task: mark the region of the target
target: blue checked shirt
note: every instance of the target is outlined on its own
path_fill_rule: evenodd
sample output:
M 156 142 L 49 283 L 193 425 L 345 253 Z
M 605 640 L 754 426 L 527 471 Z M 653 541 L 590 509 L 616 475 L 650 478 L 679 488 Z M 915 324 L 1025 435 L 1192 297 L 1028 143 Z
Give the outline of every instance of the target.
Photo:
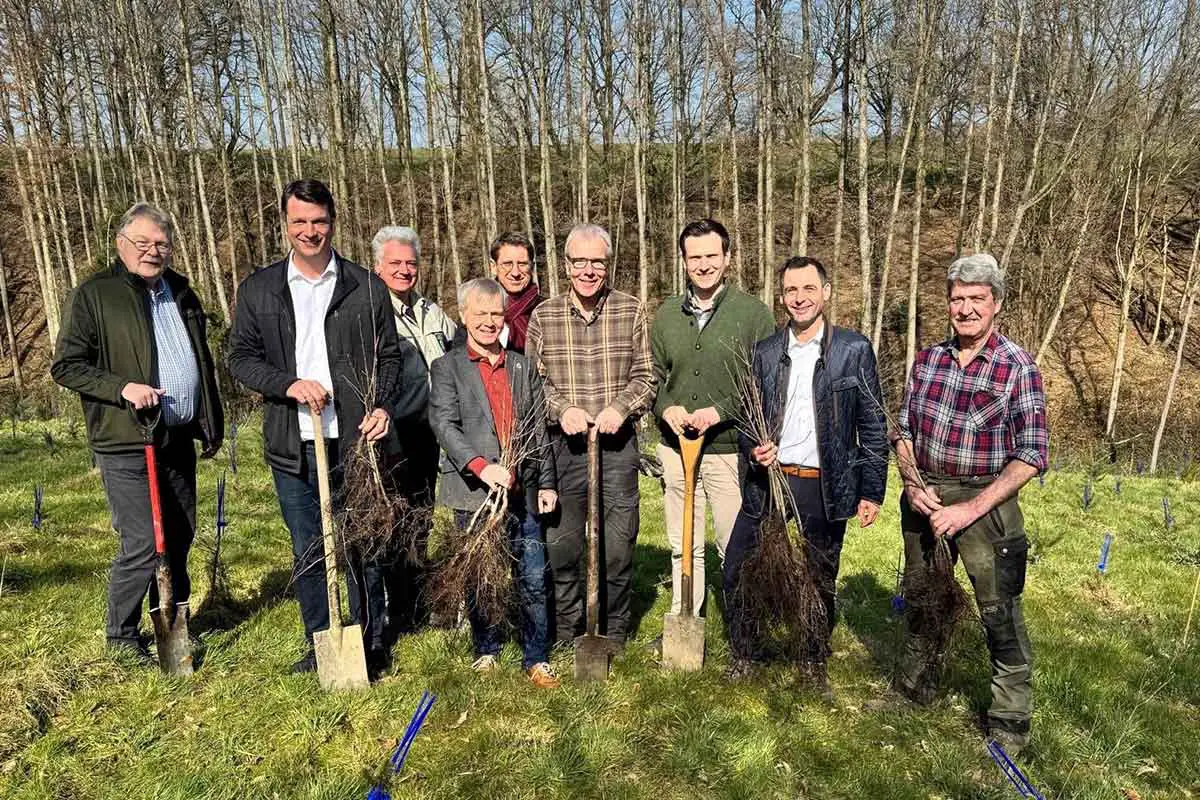
M 158 375 L 157 387 L 166 391 L 161 399 L 163 423 L 169 426 L 184 425 L 195 419 L 200 388 L 200 376 L 196 358 L 185 326 L 168 284 L 160 279 L 155 287 L 150 288 L 150 296 Z

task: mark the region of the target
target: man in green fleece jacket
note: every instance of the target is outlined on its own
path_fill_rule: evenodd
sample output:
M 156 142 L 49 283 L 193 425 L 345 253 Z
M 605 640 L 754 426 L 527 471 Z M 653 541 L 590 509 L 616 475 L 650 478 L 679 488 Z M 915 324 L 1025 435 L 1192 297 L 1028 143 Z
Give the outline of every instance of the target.
M 680 592 L 684 479 L 677 438 L 685 433 L 706 437 L 697 479 L 694 548 L 693 608 L 699 615 L 706 594 L 704 565 L 706 506 L 712 507 L 717 548 L 722 558 L 741 504 L 737 427 L 735 420 L 740 404 L 734 376 L 747 369 L 753 345 L 773 332 L 776 322 L 764 303 L 724 281 L 730 262 L 730 237 L 724 225 L 709 218 L 687 223 L 677 239 L 689 282 L 684 294 L 666 299 L 658 310 L 652 329 L 651 346 L 659 388 L 654 409 L 660 427 L 662 442 L 657 451 L 664 468 L 666 533 L 672 548 L 672 613 L 680 613 Z

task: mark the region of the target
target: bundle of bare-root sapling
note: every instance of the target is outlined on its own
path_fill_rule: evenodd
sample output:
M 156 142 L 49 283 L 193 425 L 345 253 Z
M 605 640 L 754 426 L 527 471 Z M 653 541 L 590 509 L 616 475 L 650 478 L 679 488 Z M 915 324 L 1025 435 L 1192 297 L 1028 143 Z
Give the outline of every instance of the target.
M 733 606 L 738 610 L 731 618 L 731 635 L 754 646 L 759 655 L 775 655 L 795 662 L 822 661 L 827 655 L 828 620 L 826 608 L 817 587 L 793 498 L 780 465 L 776 463 L 767 469 L 768 501 L 759 526 L 757 544 L 741 566 Z M 753 376 L 749 362 L 739 355 L 740 364 L 734 376 L 743 412 L 737 423 L 740 430 L 752 440 L 761 443 L 774 440 L 775 435 L 763 412 L 761 389 Z
M 926 551 L 920 569 L 905 569 L 901 589 L 908 627 L 911 634 L 929 642 L 929 657 L 936 662 L 946 650 L 958 622 L 970 612 L 970 601 L 954 573 L 954 558 L 949 537 L 937 537 L 933 548 Z M 895 436 L 889 436 L 902 479 L 914 482 L 923 490 L 929 488 L 924 475 L 915 461 L 910 444 L 901 445 L 902 440 Z M 880 398 L 871 397 L 873 401 L 883 413 L 891 430 L 898 431 L 899 426 Z
M 429 605 L 433 613 L 448 617 L 456 615 L 462 603 L 469 602 L 483 622 L 490 625 L 502 623 L 515 603 L 513 572 L 514 560 L 509 544 L 507 532 L 510 490 L 494 486 L 463 527 L 454 526 L 448 533 L 429 583 Z M 525 461 L 543 456 L 537 450 L 536 426 L 540 417 L 528 414 L 524 419 L 515 421 L 511 435 L 501 437 L 501 452 L 498 464 L 517 478 Z

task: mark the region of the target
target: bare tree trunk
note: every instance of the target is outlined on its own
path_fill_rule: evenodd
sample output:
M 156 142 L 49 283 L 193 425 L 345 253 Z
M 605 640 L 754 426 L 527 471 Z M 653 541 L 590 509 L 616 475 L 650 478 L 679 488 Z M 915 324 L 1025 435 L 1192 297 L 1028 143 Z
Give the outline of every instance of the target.
M 486 171 L 486 188 L 487 192 L 484 219 L 484 224 L 489 244 L 497 236 L 497 222 L 494 153 L 491 131 L 492 127 L 491 102 L 486 54 L 484 43 L 484 21 L 482 0 L 476 0 L 474 7 L 475 23 L 477 27 L 476 43 L 478 48 L 478 77 L 480 93 L 480 124 L 484 148 Z
M 914 184 L 912 229 L 910 253 L 909 292 L 907 314 L 905 372 L 905 384 L 908 381 L 918 348 L 917 331 L 919 292 L 920 239 L 921 235 L 926 166 L 925 154 L 927 121 L 923 112 L 917 133 L 916 156 L 916 168 Z
M 549 21 L 546 17 L 550 10 L 541 3 L 533 2 L 533 16 L 535 64 L 538 100 L 539 148 L 539 190 L 542 222 L 545 244 L 546 272 L 550 296 L 557 296 L 559 275 L 555 232 L 550 148 L 549 77 L 546 50 L 549 46 Z
M 634 87 L 634 140 L 633 145 L 635 196 L 638 236 L 639 282 L 639 299 L 643 304 L 648 300 L 650 257 L 647 238 L 647 225 L 648 203 L 646 181 L 646 109 L 649 99 L 646 83 L 646 37 L 645 0 L 633 0 L 632 50 L 633 54 Z
M 1091 201 L 1090 196 L 1085 206 L 1083 221 L 1080 226 L 1073 249 L 1067 258 L 1068 270 L 1061 284 L 1055 308 L 1037 349 L 1034 362 L 1040 365 L 1052 341 L 1067 301 L 1076 267 L 1079 261 L 1091 217 Z
M 586 0 L 582 0 L 578 5 L 578 19 L 576 49 L 578 53 L 577 67 L 579 76 L 578 112 L 579 138 L 578 215 L 581 222 L 590 222 L 589 154 L 590 145 L 589 98 L 591 93 L 590 74 L 587 65 L 589 49 L 589 20 Z M 564 70 L 569 70 L 569 65 L 564 65 Z
M 447 228 L 451 252 L 451 262 L 453 267 L 454 285 L 459 286 L 463 280 L 463 273 L 459 253 L 453 205 L 453 196 L 449 156 L 446 143 L 451 137 L 448 111 L 442 109 L 442 135 L 438 144 L 442 170 L 442 187 Z M 420 0 L 420 15 L 421 37 L 426 75 L 428 101 L 432 106 L 439 99 L 440 93 L 436 73 L 433 66 L 432 47 L 429 28 L 429 0 Z
M 867 124 L 868 89 L 866 75 L 867 48 L 866 29 L 867 0 L 859 0 L 860 18 L 859 23 L 860 53 L 855 68 L 854 81 L 858 98 L 857 157 L 858 205 L 858 241 L 862 303 L 860 330 L 864 335 L 870 333 L 872 302 L 871 249 L 868 175 L 869 161 L 869 138 Z
M 23 382 L 19 354 L 9 305 L 7 285 L 6 269 L 2 251 L 0 251 L 0 309 L 2 309 L 7 343 L 13 375 L 14 387 L 19 395 L 23 390 Z
M 984 248 L 991 248 L 998 226 L 1001 194 L 1003 187 L 1006 157 L 1009 143 L 1009 132 L 1016 89 L 1018 73 L 1021 61 L 1025 17 L 1022 3 L 1018 1 L 1017 10 L 1018 22 L 1012 64 L 1009 79 L 1004 115 L 1001 126 L 1000 143 L 996 161 L 996 171 L 993 183 L 993 192 L 990 225 Z
M 984 245 L 984 218 L 991 157 L 996 98 L 996 90 L 998 66 L 999 35 L 998 16 L 998 0 L 992 0 L 989 21 L 992 33 L 990 55 L 988 100 L 984 147 L 982 157 L 980 187 L 977 202 L 977 211 L 974 232 L 973 249 L 978 252 L 982 250 Z
M 1136 159 L 1136 166 L 1131 165 L 1130 169 L 1133 177 L 1134 187 L 1133 233 L 1128 260 L 1122 272 L 1123 289 L 1121 306 L 1118 318 L 1117 348 L 1113 363 L 1111 387 L 1105 429 L 1105 435 L 1108 440 L 1112 441 L 1121 382 L 1123 376 L 1126 345 L 1129 325 L 1129 316 L 1136 266 L 1143 237 L 1141 229 L 1142 170 L 1145 146 L 1145 133 L 1143 132 Z
M 278 0 L 278 19 L 282 34 L 283 50 L 283 74 L 284 104 L 287 145 L 289 150 L 293 178 L 299 178 L 303 173 L 301 166 L 299 146 L 299 133 L 296 121 L 296 92 L 294 58 L 293 60 L 291 26 L 285 16 L 286 0 Z
M 1151 341 L 1152 345 L 1157 343 L 1161 325 L 1163 307 L 1169 269 L 1168 252 L 1169 235 L 1167 225 L 1168 220 L 1164 214 L 1162 229 L 1162 248 L 1161 253 L 1162 271 L 1156 307 L 1155 321 Z M 1189 284 L 1184 284 L 1186 289 Z
M 337 19 L 332 0 L 322 0 L 323 11 L 322 30 L 322 40 L 325 72 L 326 76 L 329 125 L 332 139 L 330 143 L 331 173 L 338 199 L 344 204 L 352 201 L 348 188 L 348 175 L 345 131 L 342 104 L 343 91 L 338 44 Z M 356 220 L 360 226 L 362 220 Z
M 803 73 L 801 77 L 801 90 L 798 135 L 800 139 L 800 167 L 794 190 L 792 248 L 794 254 L 806 254 L 808 249 L 808 235 L 811 195 L 811 141 L 810 118 L 812 99 L 812 85 L 815 65 L 812 51 L 811 0 L 802 0 L 801 5 L 803 48 Z
M 1163 435 L 1168 419 L 1182 365 L 1190 323 L 1194 312 L 1197 294 L 1200 293 L 1200 282 L 1195 285 L 1185 287 L 1184 295 L 1188 297 L 1187 307 L 1176 349 L 1176 354 L 1171 376 L 1168 383 L 1159 422 L 1154 439 L 1149 469 L 1152 474 L 1156 473 Z M 1200 230 L 1193 237 L 1193 248 L 1190 261 L 1191 268 L 1195 268 L 1200 250 Z

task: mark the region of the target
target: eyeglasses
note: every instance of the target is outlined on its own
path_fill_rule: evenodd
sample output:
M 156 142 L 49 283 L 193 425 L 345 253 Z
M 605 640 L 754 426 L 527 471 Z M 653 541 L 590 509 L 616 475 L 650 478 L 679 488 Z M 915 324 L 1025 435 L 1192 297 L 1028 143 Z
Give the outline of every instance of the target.
M 582 272 L 590 266 L 593 271 L 602 273 L 607 271 L 608 265 L 607 259 L 570 258 L 568 261 L 570 268 L 573 272 Z
M 120 236 L 133 245 L 136 250 L 140 253 L 145 254 L 154 249 L 159 253 L 165 255 L 169 255 L 172 251 L 173 247 L 169 242 L 157 241 L 135 240 L 122 233 Z
M 512 272 L 516 270 L 526 271 L 530 269 L 531 265 L 529 261 L 504 261 L 497 264 L 498 268 L 505 272 Z

